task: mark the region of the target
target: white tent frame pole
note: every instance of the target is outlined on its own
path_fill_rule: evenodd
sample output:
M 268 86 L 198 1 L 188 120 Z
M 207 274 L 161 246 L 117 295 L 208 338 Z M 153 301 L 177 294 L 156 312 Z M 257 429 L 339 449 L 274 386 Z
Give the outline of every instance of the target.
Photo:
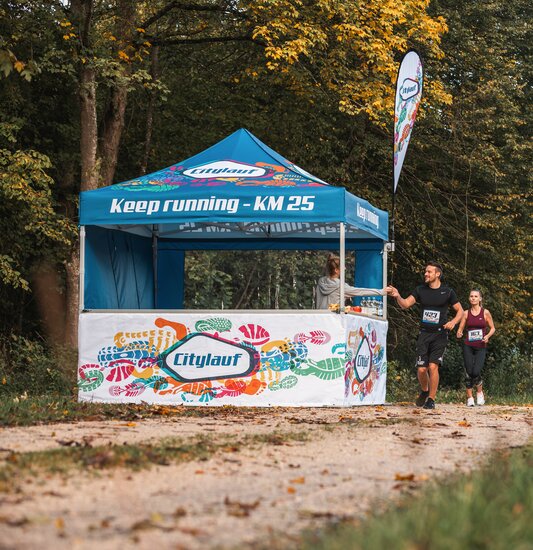
M 154 309 L 157 309 L 158 287 L 158 247 L 159 225 L 155 223 L 152 227 L 152 258 L 153 280 L 153 291 Z
M 80 256 L 79 263 L 80 267 L 79 278 L 79 313 L 83 312 L 84 308 L 84 290 L 85 268 L 85 226 L 80 226 Z
M 339 225 L 340 245 L 340 301 L 339 306 L 341 314 L 344 314 L 345 290 L 345 225 L 342 221 Z

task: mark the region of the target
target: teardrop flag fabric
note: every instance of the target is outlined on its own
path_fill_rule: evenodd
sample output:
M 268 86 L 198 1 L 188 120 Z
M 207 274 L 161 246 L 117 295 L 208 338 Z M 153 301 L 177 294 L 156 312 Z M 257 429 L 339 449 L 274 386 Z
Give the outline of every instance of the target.
M 418 110 L 422 95 L 423 81 L 423 65 L 419 55 L 415 50 L 410 50 L 404 56 L 400 64 L 396 85 L 393 154 L 394 163 L 393 170 L 394 177 L 393 188 L 393 193 L 396 193 L 399 178 Z

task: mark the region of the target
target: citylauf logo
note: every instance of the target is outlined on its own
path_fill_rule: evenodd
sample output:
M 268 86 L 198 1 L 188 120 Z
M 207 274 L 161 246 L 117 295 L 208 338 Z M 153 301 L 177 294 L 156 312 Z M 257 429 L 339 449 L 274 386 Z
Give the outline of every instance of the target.
M 419 93 L 420 87 L 418 81 L 410 78 L 406 78 L 403 82 L 401 87 L 399 91 L 400 96 L 403 101 L 410 99 L 415 96 Z
M 176 380 L 183 382 L 193 382 L 220 379 L 245 377 L 251 375 L 259 366 L 259 354 L 255 349 L 206 334 L 198 333 L 188 336 L 161 354 L 160 358 L 161 368 Z
M 354 373 L 357 379 L 361 384 L 370 375 L 372 366 L 372 360 L 373 356 L 367 336 L 365 334 L 360 343 L 358 349 L 353 360 L 354 369 Z
M 233 178 L 254 178 L 263 176 L 267 173 L 266 169 L 252 165 L 228 160 L 221 160 L 208 163 L 187 169 L 183 173 L 183 175 L 198 179 Z

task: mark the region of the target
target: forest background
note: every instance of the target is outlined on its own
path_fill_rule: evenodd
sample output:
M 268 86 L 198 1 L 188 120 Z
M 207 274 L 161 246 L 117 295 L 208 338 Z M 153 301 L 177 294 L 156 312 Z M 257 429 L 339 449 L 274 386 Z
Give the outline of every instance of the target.
M 78 273 L 77 209 L 79 192 L 115 183 L 174 164 L 202 150 L 243 126 L 291 161 L 330 183 L 341 185 L 380 208 L 391 211 L 392 134 L 394 83 L 401 54 L 411 47 L 417 48 L 425 62 L 424 95 L 399 185 L 396 214 L 396 250 L 390 276 L 404 295 L 420 282 L 425 262 L 433 258 L 445 266 L 446 282 L 455 288 L 465 308 L 471 287 L 482 290 L 497 327 L 487 365 L 486 384 L 493 396 L 529 402 L 533 401 L 532 326 L 531 127 L 531 3 L 524 0 L 407 0 L 399 4 L 391 0 L 249 0 L 135 1 L 131 0 L 11 1 L 0 0 L 0 395 L 75 394 Z M 324 253 L 190 253 L 187 258 L 186 305 L 192 308 L 310 308 L 312 290 L 323 269 Z M 389 399 L 401 399 L 414 389 L 413 347 L 417 326 L 416 311 L 402 312 L 390 306 L 389 357 Z M 460 345 L 452 341 L 441 377 L 445 388 L 460 389 L 463 377 Z

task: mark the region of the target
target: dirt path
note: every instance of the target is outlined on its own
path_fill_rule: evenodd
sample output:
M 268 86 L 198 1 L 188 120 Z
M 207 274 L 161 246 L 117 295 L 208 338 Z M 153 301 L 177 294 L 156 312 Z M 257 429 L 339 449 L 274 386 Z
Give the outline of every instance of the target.
M 20 476 L 17 490 L 0 493 L 0 548 L 125 548 L 213 548 L 286 546 L 305 529 L 318 527 L 332 521 L 361 517 L 405 490 L 417 488 L 433 478 L 476 466 L 494 449 L 525 445 L 533 434 L 533 408 L 488 406 L 473 409 L 452 405 L 441 405 L 434 413 L 407 406 L 368 407 L 351 409 L 314 409 L 226 410 L 199 417 L 174 416 L 130 422 L 85 422 L 0 430 L 0 458 L 7 459 L 15 454 L 81 445 L 121 445 L 125 443 L 156 442 L 171 436 L 188 441 L 207 434 L 212 442 L 221 441 L 221 446 L 208 460 L 156 466 L 139 471 L 125 469 L 72 471 L 69 476 L 48 474 Z

